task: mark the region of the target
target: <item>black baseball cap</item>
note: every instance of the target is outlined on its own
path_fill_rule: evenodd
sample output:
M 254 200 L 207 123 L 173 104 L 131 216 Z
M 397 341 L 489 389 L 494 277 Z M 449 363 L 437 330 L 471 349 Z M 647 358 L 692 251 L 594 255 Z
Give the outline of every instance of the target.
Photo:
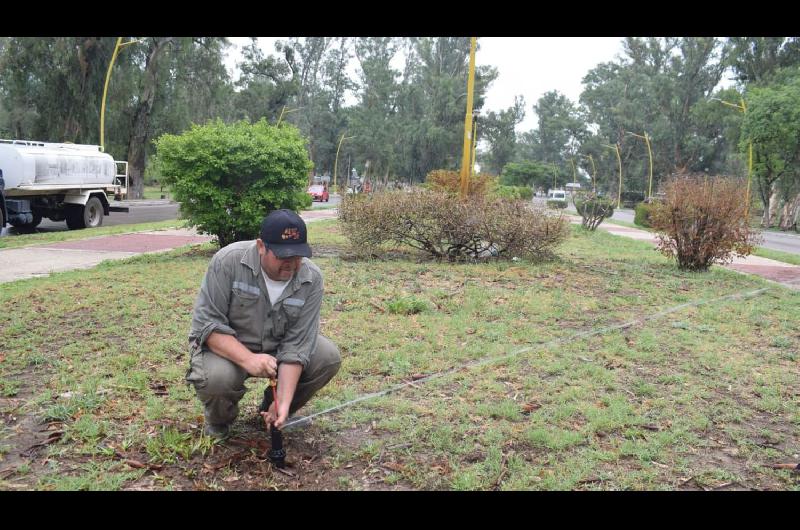
M 305 223 L 301 217 L 291 210 L 282 209 L 273 211 L 264 218 L 261 227 L 260 238 L 268 249 L 272 250 L 276 257 L 281 258 L 300 256 L 309 258 L 313 255 L 311 249 L 307 242 L 307 231 Z

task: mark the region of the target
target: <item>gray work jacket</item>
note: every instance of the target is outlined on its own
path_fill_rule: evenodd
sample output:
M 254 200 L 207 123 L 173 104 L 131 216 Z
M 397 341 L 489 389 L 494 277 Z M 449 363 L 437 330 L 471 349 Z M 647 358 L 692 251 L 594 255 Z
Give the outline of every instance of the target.
M 303 258 L 300 267 L 275 303 L 271 304 L 262 272 L 255 240 L 230 244 L 215 254 L 210 263 L 195 303 L 189 339 L 191 352 L 208 348 L 205 343 L 211 332 L 233 335 L 252 352 L 265 352 L 274 354 L 278 362 L 299 362 L 305 368 L 316 345 L 323 288 L 323 279 L 320 269 L 307 258 Z

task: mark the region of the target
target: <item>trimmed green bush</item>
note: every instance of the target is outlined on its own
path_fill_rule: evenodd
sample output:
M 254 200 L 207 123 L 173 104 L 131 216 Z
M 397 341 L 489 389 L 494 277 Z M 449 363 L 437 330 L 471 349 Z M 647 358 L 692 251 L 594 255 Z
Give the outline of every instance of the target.
M 547 207 L 551 209 L 563 209 L 567 207 L 567 201 L 551 199 L 550 199 L 546 201 Z
M 636 205 L 635 210 L 634 224 L 644 227 L 651 227 L 650 220 L 650 216 L 653 209 L 653 205 L 649 203 L 645 202 L 641 202 Z
M 165 134 L 156 140 L 158 156 L 159 172 L 180 205 L 182 216 L 201 232 L 215 235 L 221 247 L 236 241 L 258 238 L 262 218 L 272 210 L 285 208 L 297 211 L 310 206 L 312 198 L 306 193 L 307 177 L 313 166 L 307 154 L 306 141 L 295 127 L 285 124 L 276 128 L 263 119 L 255 124 L 243 121 L 227 125 L 218 119 L 203 125 L 194 125 L 181 135 Z
M 514 200 L 531 200 L 533 196 L 533 192 L 532 188 L 525 186 L 511 186 L 498 184 L 494 190 L 494 195 L 499 198 Z

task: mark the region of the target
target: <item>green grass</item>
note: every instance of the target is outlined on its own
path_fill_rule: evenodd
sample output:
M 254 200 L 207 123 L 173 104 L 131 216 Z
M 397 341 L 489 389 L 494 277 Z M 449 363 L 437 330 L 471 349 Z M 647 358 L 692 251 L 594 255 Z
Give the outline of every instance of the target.
M 162 190 L 162 186 L 145 186 L 143 193 L 143 199 L 150 200 L 168 199 L 171 200 L 172 196 L 170 191 L 168 187 L 164 186 Z
M 762 247 L 758 247 L 753 253 L 754 255 L 782 262 L 796 265 L 800 265 L 800 254 L 789 253 L 773 250 Z
M 187 222 L 183 220 L 168 220 L 135 224 L 111 226 L 76 230 L 7 236 L 0 238 L 0 248 L 16 248 L 40 244 L 83 239 L 108 235 L 184 227 Z
M 311 413 L 424 376 L 457 369 L 446 375 L 318 417 L 312 427 L 285 436 L 295 465 L 314 460 L 295 480 L 274 472 L 264 463 L 265 435 L 254 416 L 265 382 L 251 379 L 233 430 L 240 444 L 216 444 L 201 434 L 203 408 L 182 380 L 188 365 L 186 338 L 196 293 L 214 249 L 211 244 L 104 264 L 92 269 L 3 284 L 0 303 L 15 310 L 0 314 L 0 342 L 3 346 L 0 379 L 23 405 L 15 412 L 60 425 L 65 434 L 45 449 L 47 459 L 29 459 L 27 472 L 14 475 L 15 483 L 38 489 L 125 489 L 146 480 L 155 489 L 363 489 L 382 488 L 478 490 L 529 489 L 649 489 L 714 488 L 734 481 L 756 489 L 797 489 L 796 476 L 766 466 L 787 460 L 800 441 L 799 293 L 717 267 L 704 274 L 682 272 L 646 243 L 574 227 L 555 260 L 446 265 L 398 251 L 385 259 L 355 260 L 335 220 L 309 223 L 309 237 L 326 280 L 321 331 L 339 346 L 344 360 L 340 372 L 304 409 Z M 635 321 L 671 307 L 764 287 L 770 290 L 756 297 L 686 307 L 659 318 L 580 338 L 577 333 Z M 136 470 L 123 462 L 134 460 L 150 467 Z M 14 444 L 10 430 L 1 444 Z M 474 368 L 456 369 L 481 360 Z

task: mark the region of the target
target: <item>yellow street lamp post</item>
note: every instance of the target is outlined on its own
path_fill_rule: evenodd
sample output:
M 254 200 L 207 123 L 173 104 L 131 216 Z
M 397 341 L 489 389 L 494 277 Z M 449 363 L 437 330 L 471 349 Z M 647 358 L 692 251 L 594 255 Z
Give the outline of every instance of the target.
M 611 145 L 609 144 L 603 144 L 607 147 L 615 150 L 618 159 L 619 171 L 619 178 L 618 197 L 618 201 L 617 208 L 619 209 L 621 205 L 622 176 L 622 170 L 621 159 L 619 151 L 619 147 L 618 144 Z
M 471 37 L 469 69 L 468 76 L 467 98 L 466 111 L 464 125 L 464 137 L 461 169 L 460 196 L 466 198 L 468 191 L 469 184 L 470 164 L 473 106 L 474 79 L 476 42 L 476 37 Z
M 107 93 L 111 72 L 119 51 L 124 46 L 141 42 L 138 40 L 133 40 L 123 43 L 122 42 L 122 37 L 118 37 L 107 72 L 105 80 L 102 100 L 101 105 L 100 130 L 100 145 L 101 151 L 104 151 L 104 126 L 105 106 Z
M 749 217 L 750 195 L 752 175 L 753 151 L 752 138 L 748 139 L 748 178 L 746 192 L 746 210 L 745 214 L 748 219 Z M 731 107 L 738 109 L 744 114 L 746 114 L 747 110 L 743 97 L 740 98 L 740 106 L 720 99 L 711 97 L 710 100 L 714 100 Z
M 334 169 L 334 190 L 338 192 L 336 185 L 337 181 L 338 159 L 339 154 L 342 142 L 346 139 L 350 139 L 355 138 L 355 136 L 347 137 L 343 133 L 338 144 L 335 162 Z
M 643 136 L 630 132 L 625 133 L 636 137 L 644 139 L 646 143 L 648 149 L 649 161 L 649 174 L 648 199 L 652 198 L 652 189 L 653 167 L 653 163 L 651 147 L 648 134 L 645 130 L 644 136 Z
M 277 122 L 275 126 L 277 127 L 281 122 L 284 115 L 293 112 L 303 109 L 305 107 L 300 107 L 286 111 L 286 106 L 283 106 L 282 111 Z

